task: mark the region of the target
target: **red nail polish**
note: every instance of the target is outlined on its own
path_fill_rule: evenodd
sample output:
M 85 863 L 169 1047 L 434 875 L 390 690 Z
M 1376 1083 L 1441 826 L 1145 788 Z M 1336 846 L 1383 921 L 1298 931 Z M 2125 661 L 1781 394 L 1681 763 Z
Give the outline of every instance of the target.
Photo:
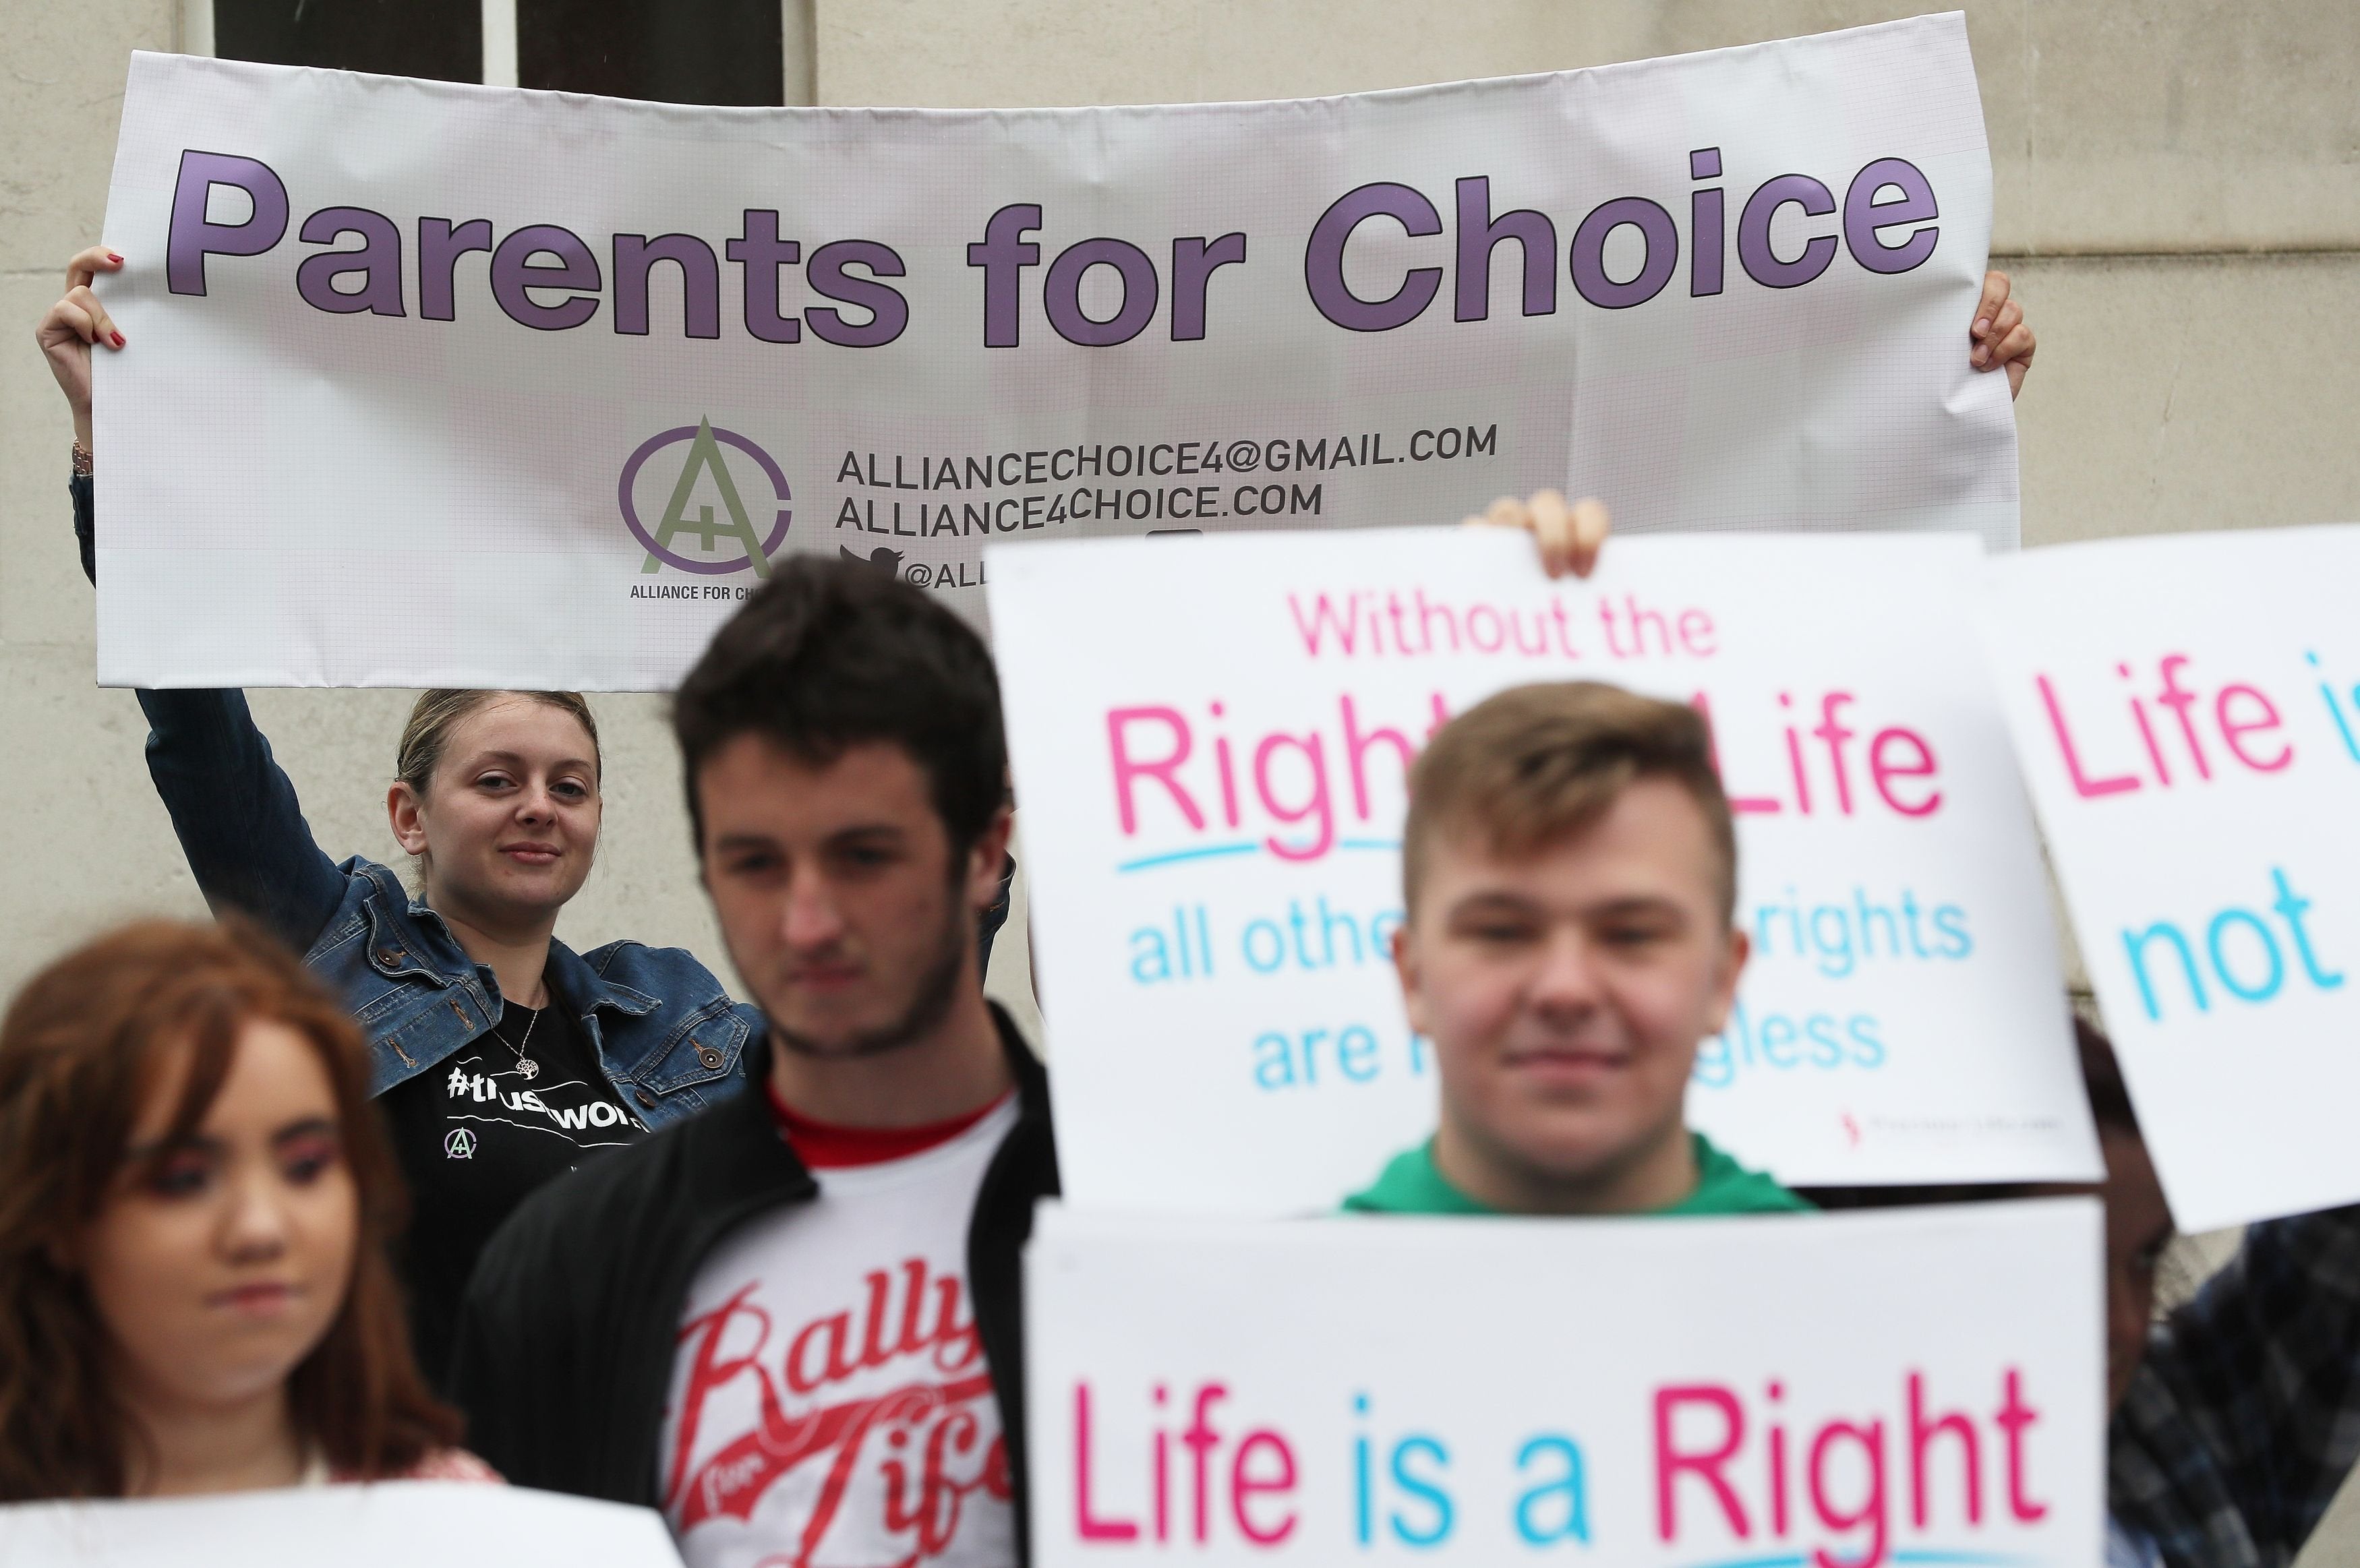
M 118 330 L 111 333 L 111 338 L 115 346 L 118 348 L 124 346 L 126 341 L 123 335 Z
M 109 260 L 115 264 L 121 265 L 125 259 L 119 254 L 109 252 Z

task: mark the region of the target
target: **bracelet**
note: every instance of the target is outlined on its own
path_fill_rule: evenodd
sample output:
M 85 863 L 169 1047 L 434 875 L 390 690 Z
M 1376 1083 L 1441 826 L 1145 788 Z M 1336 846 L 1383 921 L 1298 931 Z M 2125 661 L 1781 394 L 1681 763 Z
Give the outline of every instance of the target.
M 76 439 L 72 444 L 72 473 L 78 476 L 89 476 L 93 474 L 93 455 Z

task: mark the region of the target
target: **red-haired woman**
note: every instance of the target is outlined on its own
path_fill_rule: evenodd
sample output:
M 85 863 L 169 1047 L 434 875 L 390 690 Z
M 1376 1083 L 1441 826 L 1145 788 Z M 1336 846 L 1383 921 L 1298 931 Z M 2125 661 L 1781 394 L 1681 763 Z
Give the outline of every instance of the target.
M 87 944 L 34 976 L 0 1021 L 0 1502 L 225 1492 L 334 1480 L 497 1477 L 456 1445 L 460 1418 L 430 1394 L 414 1363 L 385 1247 L 403 1206 L 397 1167 L 367 1105 L 365 1046 L 340 1006 L 298 963 L 257 931 L 157 922 L 132 926 Z

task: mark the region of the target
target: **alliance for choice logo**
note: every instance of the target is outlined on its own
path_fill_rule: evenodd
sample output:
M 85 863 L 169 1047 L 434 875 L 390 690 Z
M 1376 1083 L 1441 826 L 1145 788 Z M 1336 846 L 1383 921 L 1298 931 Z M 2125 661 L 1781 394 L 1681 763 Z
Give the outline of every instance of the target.
M 705 417 L 698 424 L 666 430 L 648 439 L 633 452 L 621 472 L 617 496 L 623 519 L 647 551 L 641 573 L 655 574 L 664 565 L 699 575 L 723 575 L 751 568 L 757 577 L 767 578 L 773 559 L 784 542 L 792 520 L 790 486 L 780 466 L 763 448 L 737 431 L 715 429 Z M 651 528 L 641 505 L 660 500 Z M 748 505 L 748 495 L 764 517 L 765 531 Z

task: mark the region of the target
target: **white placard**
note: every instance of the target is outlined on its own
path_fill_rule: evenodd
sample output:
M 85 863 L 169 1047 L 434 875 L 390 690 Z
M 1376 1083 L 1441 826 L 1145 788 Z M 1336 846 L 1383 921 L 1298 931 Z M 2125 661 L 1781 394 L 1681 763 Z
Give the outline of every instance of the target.
M 1589 1222 L 1352 1217 L 1282 1224 L 1135 1219 L 1046 1211 L 1027 1258 L 1027 1394 L 1033 1561 L 1046 1568 L 1116 1563 L 1591 1563 L 1621 1568 L 1925 1564 L 2092 1568 L 2102 1551 L 2104 1375 L 2098 1208 L 2081 1199 L 1844 1215 Z
M 1704 1043 L 1688 1101 L 1692 1124 L 1793 1184 L 2088 1179 L 2097 1173 L 2031 823 L 1968 616 L 1978 548 L 1966 537 L 1618 539 L 1590 582 L 1546 580 L 1524 537 L 1448 528 L 1058 544 L 993 551 L 989 560 L 1016 787 L 1026 832 L 1044 1016 L 1058 1072 L 1061 1166 L 1068 1197 L 1089 1205 L 1276 1214 L 1328 1209 L 1435 1124 L 1431 1053 L 1407 1032 L 1387 942 L 1402 916 L 1398 848 L 1406 762 L 1441 716 L 1530 681 L 1597 679 L 1708 707 L 1740 832 L 1740 920 L 1755 948 L 1730 1030 Z
M 2017 528 L 2015 434 L 2004 377 L 1973 374 L 1966 347 L 1989 236 L 1990 165 L 1963 20 L 1955 12 L 1797 40 L 1546 75 L 1294 102 L 1065 110 L 700 109 L 140 53 L 132 64 L 104 233 L 131 266 L 98 285 L 133 346 L 100 358 L 99 671 L 107 683 L 668 688 L 781 551 L 852 552 L 980 617 L 983 543 L 1113 533 L 1435 522 L 1568 478 L 1613 500 L 1624 528 L 1962 528 L 2010 544 Z
M 2360 527 L 2335 527 L 2129 539 L 2053 548 L 1992 563 L 1985 624 L 1991 661 L 2088 967 L 2177 1223 L 2199 1231 L 2360 1200 L 2360 1143 L 2352 1134 L 2360 1092 L 2360 645 L 2351 591 L 2360 580 Z
M 680 1560 L 661 1517 L 652 1510 L 500 1486 L 442 1482 L 389 1482 L 185 1498 L 0 1506 L 0 1568 L 314 1568 L 330 1563 L 344 1568 L 511 1568 L 523 1563 L 563 1563 L 568 1568 L 679 1568 Z

